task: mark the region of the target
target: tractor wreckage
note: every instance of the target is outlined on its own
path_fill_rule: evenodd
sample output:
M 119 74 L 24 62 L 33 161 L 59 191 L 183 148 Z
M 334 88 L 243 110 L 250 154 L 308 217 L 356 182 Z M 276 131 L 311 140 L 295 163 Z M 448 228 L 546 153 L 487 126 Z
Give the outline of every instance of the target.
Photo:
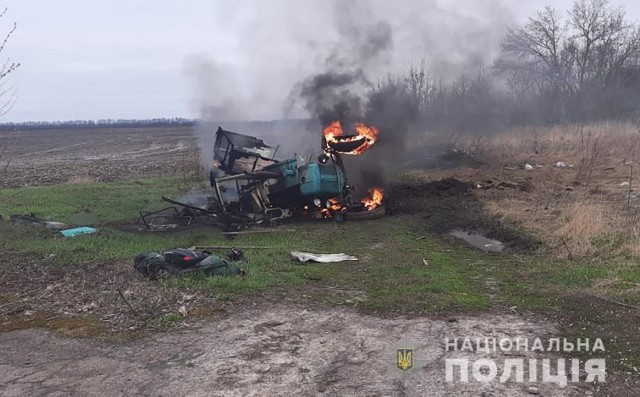
M 174 207 L 148 214 L 141 213 L 141 222 L 148 229 L 161 229 L 167 225 L 159 225 L 157 219 L 166 219 L 166 211 L 179 216 L 181 223 L 185 225 L 204 215 L 225 230 L 236 230 L 252 225 L 270 223 L 296 216 L 309 216 L 315 218 L 330 218 L 336 220 L 374 219 L 384 215 L 385 210 L 382 204 L 383 192 L 381 188 L 369 189 L 370 196 L 359 202 L 353 202 L 352 194 L 355 189 L 348 181 L 341 155 L 358 155 L 369 149 L 377 141 L 378 129 L 360 123 L 356 124 L 352 135 L 344 135 L 341 123 L 336 121 L 323 129 L 322 153 L 315 162 L 297 157 L 280 161 L 275 159 L 278 148 L 268 146 L 262 139 L 225 130 L 219 126 L 215 134 L 215 142 L 213 152 L 214 166 L 210 173 L 212 194 L 208 196 L 204 205 L 195 205 L 162 197 L 164 201 L 183 207 L 180 212 Z

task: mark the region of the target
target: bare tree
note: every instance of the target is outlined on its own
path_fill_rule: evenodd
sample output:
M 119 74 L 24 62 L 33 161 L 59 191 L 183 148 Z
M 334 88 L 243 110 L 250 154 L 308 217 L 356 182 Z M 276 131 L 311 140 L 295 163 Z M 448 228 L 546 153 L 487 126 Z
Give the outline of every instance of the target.
M 419 112 L 424 112 L 429 104 L 431 98 L 435 90 L 435 82 L 427 71 L 424 58 L 418 63 L 414 63 L 410 65 L 408 70 L 403 77 L 403 80 L 412 99 L 415 107 Z
M 5 98 L 0 104 L 0 116 L 5 115 L 15 103 L 15 92 L 7 83 L 7 77 L 21 65 L 13 61 L 9 58 L 6 58 L 0 67 L 0 97 Z M 10 29 L 6 34 L 0 45 L 0 55 L 4 52 L 7 44 L 17 28 L 17 23 L 14 21 Z M 0 14 L 0 18 L 4 17 L 9 9 L 5 8 Z
M 8 83 L 8 76 L 16 70 L 21 65 L 8 58 L 0 65 L 0 117 L 5 115 L 13 106 L 16 98 L 15 91 Z M 4 174 L 10 165 L 11 159 L 7 154 L 8 147 L 17 140 L 20 131 L 14 130 L 4 140 L 4 142 L 0 142 L 0 175 Z M 4 53 L 6 46 L 18 25 L 14 22 L 2 41 L 0 45 L 0 56 Z M 7 12 L 7 7 L 0 14 L 0 18 L 5 16 Z
M 461 132 L 476 132 L 489 131 L 516 124 L 562 122 L 586 122 L 601 119 L 632 118 L 640 109 L 640 28 L 626 20 L 623 9 L 610 6 L 609 0 L 576 0 L 569 12 L 561 13 L 548 6 L 531 16 L 524 26 L 509 28 L 502 42 L 501 54 L 489 69 L 479 64 L 476 70 L 467 70 L 452 79 L 443 80 L 426 69 L 424 60 L 410 65 L 400 78 L 387 77 L 381 80 L 368 97 L 368 114 L 372 115 L 387 108 L 395 110 L 393 119 L 411 120 L 420 127 Z M 391 102 L 402 106 L 390 106 Z
M 525 26 L 517 29 L 509 28 L 502 44 L 503 55 L 495 62 L 495 68 L 499 71 L 509 73 L 514 84 L 520 84 L 519 89 L 524 91 L 544 89 L 550 87 L 560 90 L 567 89 L 562 50 L 563 43 L 566 30 L 561 27 L 561 18 L 555 9 L 548 6 L 543 10 L 538 12 L 530 18 Z
M 495 64 L 495 69 L 506 76 L 513 95 L 520 97 L 543 96 L 551 103 L 557 117 L 564 119 L 568 117 L 579 118 L 599 112 L 609 112 L 625 108 L 620 106 L 632 92 L 628 88 L 631 81 L 635 84 L 640 74 L 640 28 L 626 21 L 624 10 L 610 6 L 609 0 L 577 0 L 564 20 L 555 9 L 548 7 L 529 18 L 528 23 L 521 28 L 509 29 L 502 45 L 502 54 Z

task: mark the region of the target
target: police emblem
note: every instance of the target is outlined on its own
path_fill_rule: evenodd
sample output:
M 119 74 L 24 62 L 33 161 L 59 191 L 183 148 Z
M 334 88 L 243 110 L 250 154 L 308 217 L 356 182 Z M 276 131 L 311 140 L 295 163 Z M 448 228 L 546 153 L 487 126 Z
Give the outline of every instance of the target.
M 428 348 L 423 341 L 422 343 L 412 340 L 407 340 L 401 336 L 399 340 L 392 341 L 386 345 L 385 352 L 382 359 L 386 368 L 386 375 L 393 378 L 400 378 L 403 382 L 411 377 L 423 375 L 425 369 L 428 364 L 426 352 Z
M 396 367 L 403 371 L 407 371 L 413 368 L 413 348 L 397 348 L 396 351 Z

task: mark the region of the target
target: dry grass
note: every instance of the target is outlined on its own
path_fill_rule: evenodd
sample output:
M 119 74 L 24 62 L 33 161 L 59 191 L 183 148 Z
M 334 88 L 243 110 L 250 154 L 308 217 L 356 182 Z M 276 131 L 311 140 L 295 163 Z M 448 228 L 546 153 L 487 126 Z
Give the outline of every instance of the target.
M 606 210 L 601 204 L 577 201 L 568 206 L 566 217 L 560 219 L 561 226 L 553 233 L 559 237 L 566 236 L 581 240 L 591 240 L 595 237 L 610 232 L 609 225 L 605 214 Z
M 448 140 L 486 165 L 478 170 L 461 167 L 443 172 L 431 172 L 422 174 L 435 180 L 439 175 L 482 183 L 485 179 L 495 181 L 494 186 L 503 181 L 527 186 L 526 189 L 499 189 L 479 190 L 477 194 L 492 214 L 520 225 L 543 241 L 560 256 L 580 258 L 625 255 L 640 257 L 640 229 L 638 215 L 640 211 L 640 179 L 640 168 L 635 165 L 640 155 L 640 129 L 638 125 L 618 122 L 605 122 L 586 125 L 578 124 L 543 127 L 521 127 L 486 137 L 467 135 L 439 136 L 439 141 Z M 525 163 L 537 167 L 532 170 L 523 170 Z M 558 162 L 566 163 L 566 167 L 556 167 Z
M 96 181 L 90 176 L 85 174 L 86 175 L 75 175 L 71 176 L 67 182 L 69 184 L 78 184 L 91 183 Z
M 607 209 L 601 204 L 590 202 L 577 201 L 573 203 L 566 208 L 565 216 L 560 218 L 556 229 L 550 231 L 552 238 L 559 240 L 568 251 L 567 255 L 574 256 L 583 257 L 591 253 L 597 239 L 610 234 L 613 226 L 608 222 L 612 219 L 606 215 Z
M 640 257 L 640 236 L 637 234 L 635 234 L 632 239 L 621 246 L 620 251 L 623 254 L 628 255 L 634 257 Z
M 544 242 L 559 256 L 572 259 L 603 258 L 619 255 L 640 257 L 640 229 L 635 222 L 629 222 L 628 211 L 617 203 L 613 203 L 601 198 L 597 200 L 582 198 L 580 195 L 572 201 L 564 202 L 559 201 L 549 205 L 536 204 L 544 196 L 537 192 L 538 197 L 531 200 L 525 200 L 518 198 L 495 200 L 484 197 L 486 207 L 489 212 L 510 222 L 518 224 Z

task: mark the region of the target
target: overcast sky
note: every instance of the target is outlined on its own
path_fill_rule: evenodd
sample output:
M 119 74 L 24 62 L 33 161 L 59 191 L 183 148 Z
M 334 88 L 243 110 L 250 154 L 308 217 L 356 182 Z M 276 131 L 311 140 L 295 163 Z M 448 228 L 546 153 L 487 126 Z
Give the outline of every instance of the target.
M 332 26 L 332 14 L 326 11 L 330 1 L 278 0 L 232 1 L 190 0 L 181 2 L 165 0 L 111 0 L 98 2 L 82 0 L 4 0 L 9 12 L 0 21 L 0 32 L 8 31 L 14 21 L 18 23 L 18 29 L 0 56 L 22 63 L 20 69 L 9 79 L 17 94 L 17 103 L 2 121 L 58 120 L 114 118 L 199 117 L 202 102 L 222 100 L 236 103 L 234 117 L 250 119 L 272 119 L 283 117 L 283 104 L 295 81 L 317 70 L 326 48 L 330 48 L 339 37 Z M 508 24 L 523 23 L 527 16 L 548 2 L 538 0 L 488 0 L 479 2 L 472 0 L 437 0 L 423 1 L 400 0 L 382 2 L 365 18 L 394 19 L 394 60 L 377 68 L 375 73 L 385 73 L 427 54 L 432 58 L 463 59 L 471 49 L 461 50 L 468 43 L 487 52 L 495 51 L 496 32 Z M 624 7 L 630 20 L 640 21 L 640 3 L 630 0 L 611 2 Z M 562 0 L 552 2 L 557 9 L 566 9 L 573 1 Z M 438 29 L 416 29 L 419 24 L 436 25 Z M 441 43 L 442 37 L 454 37 L 451 42 Z

